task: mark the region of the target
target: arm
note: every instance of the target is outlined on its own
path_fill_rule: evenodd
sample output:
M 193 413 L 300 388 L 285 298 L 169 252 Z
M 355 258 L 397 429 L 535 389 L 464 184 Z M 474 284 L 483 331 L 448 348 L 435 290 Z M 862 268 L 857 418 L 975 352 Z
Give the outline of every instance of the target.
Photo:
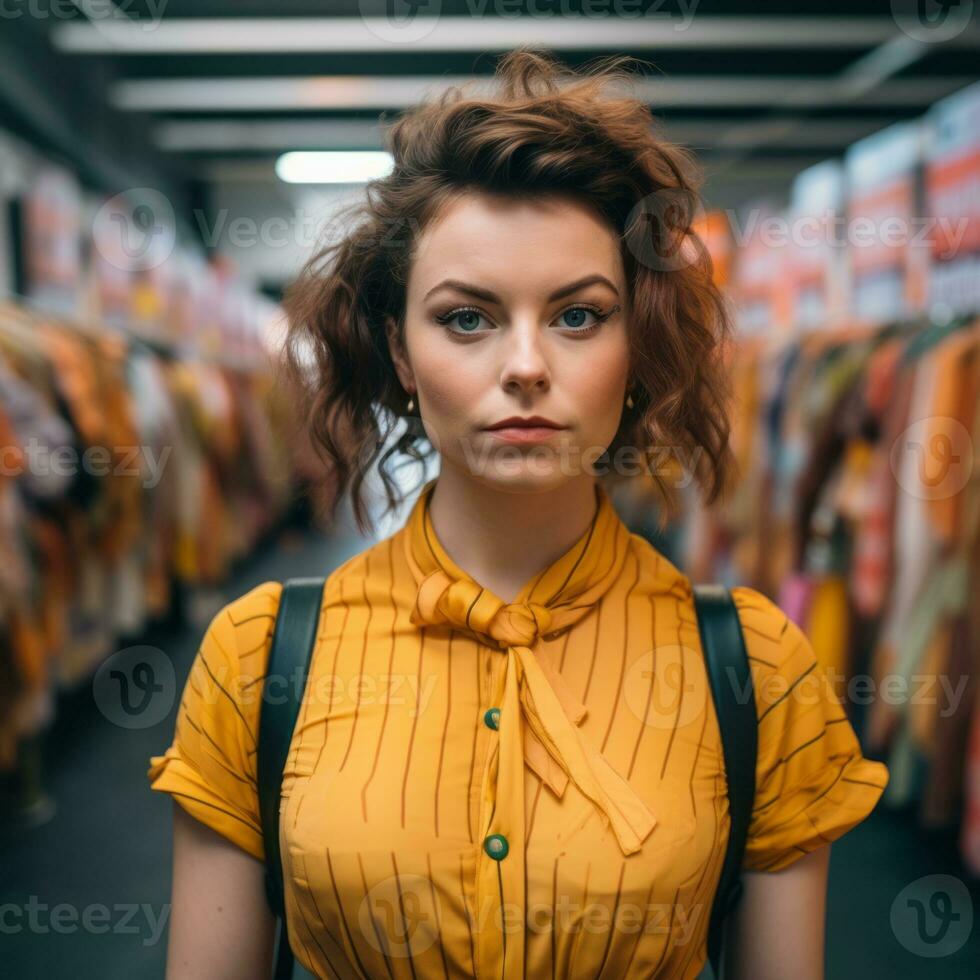
M 753 671 L 753 685 L 759 717 L 755 799 L 741 867 L 744 893 L 733 917 L 733 965 L 726 973 L 727 980 L 772 980 L 788 976 L 802 980 L 823 980 L 827 886 L 831 844 L 867 817 L 879 800 L 889 778 L 885 764 L 865 758 L 839 695 L 802 629 L 773 602 L 753 589 L 737 587 L 731 589 L 738 605 Z
M 800 858 L 787 867 L 775 872 L 742 871 L 744 892 L 726 928 L 722 974 L 725 980 L 781 980 L 789 976 L 797 980 L 824 980 L 825 916 L 828 871 L 831 845 L 827 844 Z
M 271 975 L 275 920 L 265 898 L 263 864 L 234 844 L 191 816 L 175 801 L 173 828 L 173 882 L 166 980 L 266 980 Z

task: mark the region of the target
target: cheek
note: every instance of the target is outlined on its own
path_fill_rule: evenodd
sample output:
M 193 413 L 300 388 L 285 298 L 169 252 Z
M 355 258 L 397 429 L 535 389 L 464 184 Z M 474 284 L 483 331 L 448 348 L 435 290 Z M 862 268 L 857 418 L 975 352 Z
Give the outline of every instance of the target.
M 422 367 L 416 367 L 416 375 L 419 386 L 425 392 L 426 414 L 443 426 L 466 418 L 474 403 L 478 393 L 485 387 L 486 382 L 474 358 L 455 356 L 446 357 L 444 353 L 427 359 Z
M 601 352 L 586 363 L 577 364 L 571 382 L 582 425 L 592 430 L 606 430 L 611 424 L 615 430 L 621 413 L 625 389 L 627 370 L 625 354 L 617 349 L 612 349 L 608 352 Z

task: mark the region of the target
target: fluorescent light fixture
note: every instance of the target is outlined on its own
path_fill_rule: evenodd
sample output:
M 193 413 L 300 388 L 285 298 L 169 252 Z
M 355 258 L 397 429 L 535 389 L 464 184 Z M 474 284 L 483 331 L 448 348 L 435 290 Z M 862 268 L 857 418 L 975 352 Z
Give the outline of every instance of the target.
M 407 44 L 414 51 L 504 51 L 523 43 L 536 43 L 555 50 L 717 48 L 791 49 L 795 47 L 860 48 L 881 44 L 896 35 L 896 21 L 890 16 L 828 18 L 694 15 L 695 4 L 666 5 L 654 4 L 645 15 L 555 16 L 550 12 L 512 17 L 452 16 L 415 16 L 404 27 L 383 17 L 248 18 L 244 17 L 169 17 L 146 21 L 129 20 L 124 15 L 91 23 L 76 21 L 52 25 L 53 46 L 64 52 L 117 54 L 260 53 L 371 53 L 404 50 Z M 962 34 L 954 43 L 965 44 Z
M 436 97 L 452 85 L 472 82 L 472 95 L 493 94 L 494 79 L 481 76 L 305 76 L 251 77 L 149 78 L 119 80 L 110 89 L 111 104 L 123 110 L 144 112 L 301 111 L 347 109 L 394 109 L 413 106 L 422 99 Z M 626 81 L 623 93 L 647 101 L 656 111 L 668 106 L 778 106 L 784 108 L 848 104 L 856 99 L 844 89 L 838 77 L 804 76 L 704 76 L 682 75 L 671 78 L 639 77 Z M 856 101 L 862 106 L 926 106 L 975 81 L 971 76 L 892 77 Z
M 393 168 L 393 157 L 385 151 L 291 151 L 281 155 L 276 161 L 275 172 L 280 179 L 288 183 L 310 183 L 357 184 L 387 176 Z

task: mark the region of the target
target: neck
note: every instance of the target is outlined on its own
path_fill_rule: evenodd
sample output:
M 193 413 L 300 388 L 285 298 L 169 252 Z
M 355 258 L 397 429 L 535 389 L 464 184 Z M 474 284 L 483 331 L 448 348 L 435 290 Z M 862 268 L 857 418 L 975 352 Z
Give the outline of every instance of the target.
M 430 500 L 430 515 L 435 532 L 449 557 L 479 584 L 506 602 L 511 602 L 528 582 L 572 547 L 586 532 L 596 513 L 595 479 L 585 475 L 549 490 L 530 492 L 499 490 L 481 483 L 443 464 Z

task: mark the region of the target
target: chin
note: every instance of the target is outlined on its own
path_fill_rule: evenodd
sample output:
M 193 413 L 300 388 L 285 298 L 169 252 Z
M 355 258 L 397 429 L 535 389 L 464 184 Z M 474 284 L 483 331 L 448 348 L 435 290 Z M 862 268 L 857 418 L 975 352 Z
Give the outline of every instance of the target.
M 510 492 L 537 492 L 554 491 L 579 479 L 593 477 L 594 452 L 581 451 L 577 448 L 580 444 L 571 430 L 563 431 L 560 438 L 552 442 L 523 446 L 496 443 L 485 430 L 474 430 L 470 435 L 456 437 L 453 443 L 454 450 L 448 463 L 469 477 L 489 488 Z M 448 461 L 443 454 L 443 465 Z
M 538 459 L 527 461 L 516 461 L 510 458 L 499 460 L 490 460 L 482 470 L 473 474 L 475 478 L 488 487 L 498 491 L 513 493 L 537 493 L 553 491 L 569 483 L 572 477 L 560 459 L 545 461 Z

